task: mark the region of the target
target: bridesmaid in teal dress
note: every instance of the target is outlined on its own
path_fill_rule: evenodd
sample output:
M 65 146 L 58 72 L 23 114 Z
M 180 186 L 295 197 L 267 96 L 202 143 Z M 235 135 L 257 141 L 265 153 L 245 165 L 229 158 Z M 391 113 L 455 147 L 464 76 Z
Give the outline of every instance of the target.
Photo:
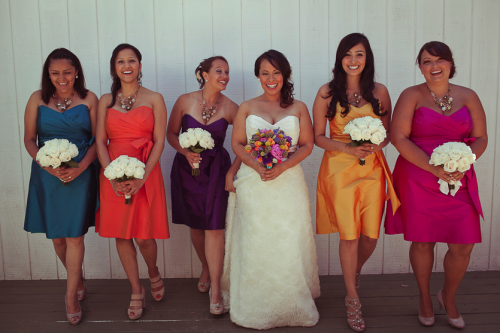
M 83 281 L 82 268 L 84 253 L 84 237 L 89 227 L 94 226 L 94 219 L 97 203 L 97 172 L 99 167 L 96 157 L 96 148 L 94 143 L 97 101 L 96 95 L 85 88 L 85 80 L 80 62 L 76 56 L 67 49 L 59 48 L 50 53 L 44 64 L 42 75 L 41 89 L 32 94 L 27 104 L 25 112 L 25 132 L 24 139 L 26 150 L 33 157 L 24 230 L 34 233 L 45 233 L 47 238 L 52 240 L 56 253 L 67 270 L 67 292 L 65 298 L 67 319 L 74 326 L 81 321 L 82 314 L 79 302 L 85 297 L 86 291 Z M 79 168 L 43 168 L 36 160 L 37 153 L 47 140 L 56 139 L 66 139 L 78 147 L 79 153 L 74 159 L 78 164 Z M 62 182 L 68 183 L 64 187 Z

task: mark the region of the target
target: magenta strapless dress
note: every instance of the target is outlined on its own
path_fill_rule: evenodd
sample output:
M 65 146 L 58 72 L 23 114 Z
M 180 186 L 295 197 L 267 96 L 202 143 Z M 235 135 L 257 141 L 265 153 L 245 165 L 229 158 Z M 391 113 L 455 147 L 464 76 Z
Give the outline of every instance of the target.
M 437 242 L 461 244 L 481 243 L 481 234 L 479 216 L 483 216 L 478 190 L 477 180 L 473 167 L 467 172 L 461 182 L 463 184 L 455 196 L 445 195 L 439 191 L 438 178 L 431 173 L 420 168 L 409 162 L 400 155 L 397 160 L 393 174 L 393 184 L 401 205 L 394 215 L 387 213 L 385 221 L 385 234 L 399 234 L 404 233 L 404 239 L 408 241 L 423 242 Z M 410 140 L 430 156 L 433 150 L 441 144 L 452 141 L 471 143 L 474 139 L 469 137 L 472 127 L 472 121 L 466 105 L 448 117 L 426 107 L 420 107 L 415 112 Z M 392 211 L 390 201 L 386 212 Z

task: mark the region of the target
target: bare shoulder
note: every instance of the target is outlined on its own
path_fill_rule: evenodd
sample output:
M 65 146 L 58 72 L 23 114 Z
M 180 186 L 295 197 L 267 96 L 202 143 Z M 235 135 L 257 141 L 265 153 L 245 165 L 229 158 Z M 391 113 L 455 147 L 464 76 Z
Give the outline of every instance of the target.
M 307 112 L 307 107 L 305 103 L 299 100 L 294 100 L 294 103 L 292 105 L 294 108 L 300 112 L 305 111 Z
M 329 97 L 330 91 L 329 83 L 326 83 L 319 88 L 318 93 L 319 94 L 324 98 L 325 98 Z
M 38 91 L 33 92 L 30 97 L 29 99 L 29 103 L 37 103 L 37 105 L 38 105 L 44 102 L 42 102 L 42 97 L 41 90 L 36 90 Z
M 385 85 L 381 84 L 382 83 L 375 82 L 375 87 L 373 93 L 375 97 L 385 95 L 389 95 L 388 90 Z
M 106 105 L 110 105 L 109 104 L 112 100 L 112 94 L 110 93 L 105 93 L 107 94 L 103 94 L 100 99 L 100 103 L 106 103 Z
M 98 99 L 97 95 L 93 92 L 89 90 L 87 92 L 86 100 L 87 99 L 92 102 L 94 102 L 98 101 Z
M 407 99 L 412 100 L 418 100 L 420 95 L 421 95 L 423 85 L 425 85 L 425 83 L 423 84 L 409 87 L 402 91 L 402 93 L 400 95 L 399 100 L 403 99 L 403 100 Z
M 452 87 L 454 91 L 454 94 L 462 96 L 465 100 L 466 101 L 475 101 L 479 99 L 479 98 L 475 91 L 467 87 L 456 85 L 453 84 Z
M 239 108 L 238 104 L 233 101 L 228 97 L 224 95 L 223 94 L 224 98 L 224 104 L 225 102 L 229 110 L 234 111 L 238 109 Z

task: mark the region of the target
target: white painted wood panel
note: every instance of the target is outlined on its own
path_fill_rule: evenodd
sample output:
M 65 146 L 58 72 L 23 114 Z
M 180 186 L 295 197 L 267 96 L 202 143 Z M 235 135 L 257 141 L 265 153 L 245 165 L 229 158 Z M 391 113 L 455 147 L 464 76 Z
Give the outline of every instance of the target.
M 431 40 L 443 40 L 453 50 L 458 75 L 451 82 L 473 88 L 478 94 L 488 115 L 489 147 L 477 164 L 480 192 L 485 218 L 482 223 L 483 243 L 475 246 L 469 270 L 500 269 L 500 209 L 495 203 L 500 199 L 499 172 L 495 166 L 500 154 L 496 139 L 500 126 L 497 119 L 500 102 L 500 23 L 500 3 L 495 0 L 474 1 L 470 0 L 358 0 L 354 1 L 332 0 L 94 0 L 76 1 L 52 0 L 0 0 L 0 54 L 6 63 L 0 94 L 5 106 L 1 111 L 4 121 L 1 126 L 0 139 L 10 144 L 2 152 L 9 164 L 0 163 L 0 171 L 10 172 L 10 177 L 2 181 L 0 196 L 0 259 L 0 279 L 16 279 L 65 278 L 65 270 L 58 262 L 50 240 L 41 234 L 29 235 L 22 230 L 31 160 L 24 147 L 24 108 L 31 93 L 39 88 L 41 68 L 46 56 L 56 47 L 66 47 L 73 51 L 82 62 L 88 87 L 99 96 L 110 91 L 109 61 L 113 49 L 120 43 L 127 42 L 138 47 L 143 55 L 143 85 L 163 94 L 169 112 L 179 95 L 199 89 L 193 71 L 202 59 L 217 54 L 225 56 L 229 62 L 231 79 L 225 94 L 239 104 L 262 93 L 262 89 L 253 72 L 255 58 L 272 47 L 284 53 L 293 67 L 296 98 L 305 102 L 311 112 L 313 101 L 319 87 L 330 80 L 338 42 L 349 33 L 358 31 L 367 34 L 375 56 L 376 80 L 387 85 L 394 105 L 402 90 L 423 80 L 415 63 L 417 52 L 424 43 Z M 189 227 L 169 223 L 172 238 L 159 242 L 158 266 L 166 277 L 199 277 L 201 267 L 190 241 Z M 99 237 L 92 228 L 86 238 L 87 251 L 84 265 L 87 278 L 126 278 L 113 240 Z M 378 247 L 364 269 L 364 273 L 409 272 L 408 243 L 400 236 L 385 236 L 381 234 Z M 341 274 L 338 252 L 338 235 L 320 235 L 316 237 L 320 274 Z M 315 147 L 312 154 L 302 164 L 308 186 L 313 216 L 315 221 L 316 179 L 323 151 Z M 164 178 L 169 214 L 171 219 L 170 171 L 175 151 L 167 144 L 160 161 Z M 448 246 L 440 243 L 436 249 L 436 271 L 442 271 L 442 260 Z M 398 153 L 390 144 L 386 150 L 387 159 L 392 168 Z M 138 254 L 141 276 L 148 276 L 142 257 Z M 231 153 L 230 142 L 226 140 L 225 146 Z M 11 171 L 13 162 L 17 167 Z
M 68 8 L 69 36 L 69 44 L 70 50 L 76 54 L 80 61 L 85 75 L 86 87 L 100 98 L 101 92 L 99 56 L 97 14 L 96 1 L 68 1 Z M 86 250 L 84 260 L 84 265 L 85 277 L 90 279 L 107 278 L 111 276 L 109 243 L 109 239 L 101 237 L 95 232 L 95 228 L 91 228 L 85 237 Z

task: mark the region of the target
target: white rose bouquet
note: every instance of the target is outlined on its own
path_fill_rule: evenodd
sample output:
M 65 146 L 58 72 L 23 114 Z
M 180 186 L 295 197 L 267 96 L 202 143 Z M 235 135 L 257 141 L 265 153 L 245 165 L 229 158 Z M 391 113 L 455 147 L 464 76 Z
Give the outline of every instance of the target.
M 75 168 L 79 168 L 78 163 L 72 158 L 78 156 L 79 152 L 77 146 L 66 139 L 51 139 L 53 140 L 46 141 L 43 147 L 39 149 L 35 159 L 39 162 L 42 167 L 48 167 L 52 166 L 54 169 L 64 167 L 66 166 Z M 70 184 L 62 181 L 63 186 Z
M 343 134 L 349 134 L 352 140 L 349 144 L 350 146 L 355 147 L 359 146 L 365 143 L 372 143 L 378 145 L 383 142 L 386 137 L 386 130 L 383 125 L 382 121 L 378 118 L 374 118 L 370 116 L 363 117 L 357 118 L 349 122 L 344 128 Z M 361 165 L 365 165 L 365 159 L 360 159 L 359 164 Z
M 436 166 L 442 166 L 446 172 L 454 172 L 458 170 L 463 173 L 470 169 L 471 164 L 475 163 L 475 156 L 472 152 L 469 146 L 462 142 L 447 142 L 435 148 L 431 155 L 429 163 Z M 441 193 L 446 194 L 450 193 L 453 197 L 462 185 L 460 181 L 452 181 L 449 183 L 439 178 L 438 182 Z
M 145 172 L 145 164 L 136 158 L 130 157 L 126 155 L 121 155 L 110 163 L 104 170 L 104 176 L 110 180 L 116 180 L 120 182 L 133 179 L 143 179 Z M 125 195 L 125 204 L 131 204 L 131 195 Z
M 179 143 L 182 148 L 188 148 L 191 152 L 198 153 L 198 154 L 207 149 L 212 149 L 215 145 L 214 141 L 209 132 L 200 128 L 190 128 L 186 131 L 179 135 Z M 200 175 L 199 163 L 193 163 L 194 167 L 192 170 L 192 175 L 196 176 Z

